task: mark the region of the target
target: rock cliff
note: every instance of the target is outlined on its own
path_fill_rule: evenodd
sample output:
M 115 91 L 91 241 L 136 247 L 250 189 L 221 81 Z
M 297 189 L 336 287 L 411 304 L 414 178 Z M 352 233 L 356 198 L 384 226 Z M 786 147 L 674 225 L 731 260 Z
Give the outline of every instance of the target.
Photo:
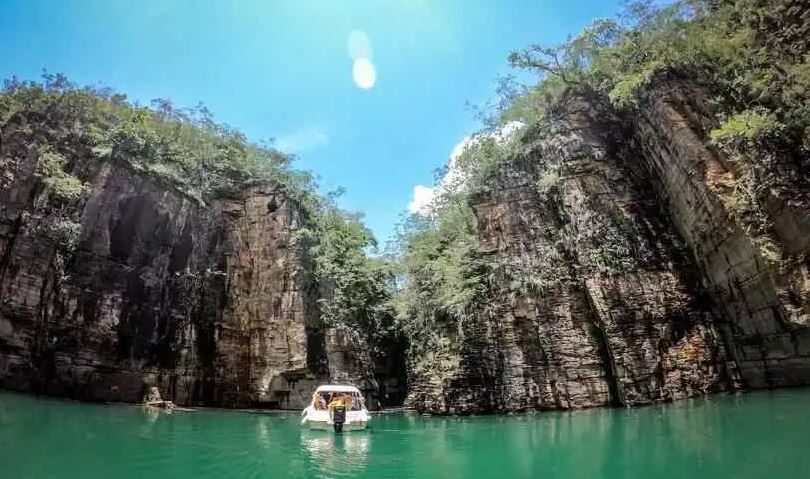
M 733 187 L 747 158 L 730 158 L 709 143 L 709 131 L 718 124 L 704 91 L 680 79 L 661 74 L 640 94 L 635 109 L 619 113 L 604 96 L 588 91 L 567 94 L 541 123 L 524 134 L 519 150 L 490 178 L 487 189 L 472 198 L 480 246 L 479 261 L 490 269 L 483 302 L 459 324 L 460 345 L 453 367 L 441 377 L 414 373 L 409 403 L 421 411 L 445 413 L 485 412 L 646 404 L 735 389 L 810 384 L 810 280 L 807 263 L 810 233 L 810 211 L 804 190 L 794 190 L 792 195 L 774 193 L 764 214 L 770 221 L 766 244 L 730 206 Z
M 491 131 L 470 141 L 481 146 L 466 170 L 441 185 L 435 217 L 423 217 L 401 246 L 404 281 L 396 281 L 389 260 L 366 255 L 374 240 L 360 222 L 301 193 L 273 151 L 250 146 L 243 137 L 203 116 L 173 112 L 165 102 L 156 111 L 128 104 L 120 96 L 72 88 L 63 77 L 52 77 L 44 84 L 9 84 L 0 101 L 0 387 L 92 400 L 138 402 L 145 393 L 182 405 L 301 408 L 318 382 L 335 381 L 357 384 L 366 392 L 371 407 L 406 402 L 422 412 L 464 413 L 643 405 L 729 390 L 810 384 L 810 168 L 807 130 L 760 109 L 738 112 L 721 102 L 735 102 L 675 69 L 656 68 L 639 77 L 618 97 L 585 81 L 559 89 L 516 137 Z M 797 17 L 783 30 L 802 53 L 805 21 Z M 806 113 L 796 89 L 783 119 Z M 786 0 L 790 18 L 802 11 Z
M 157 386 L 165 399 L 184 405 L 215 405 L 231 407 L 303 407 L 316 383 L 333 379 L 362 384 L 374 407 L 378 402 L 378 378 L 393 381 L 389 388 L 401 387 L 384 367 L 381 372 L 369 352 L 372 348 L 362 338 L 322 324 L 318 310 L 319 287 L 312 277 L 309 257 L 293 240 L 294 231 L 306 220 L 300 206 L 279 187 L 270 184 L 246 186 L 243 191 L 204 201 L 154 177 L 139 173 L 123 162 L 97 158 L 94 152 L 78 148 L 69 155 L 68 171 L 88 184 L 88 191 L 77 201 L 60 201 L 50 196 L 37 172 L 41 124 L 23 115 L 16 115 L 0 129 L 0 163 L 3 173 L 0 194 L 0 387 L 91 400 L 139 402 L 146 387 Z
M 518 149 L 487 178 L 486 187 L 469 197 L 477 237 L 476 264 L 487 274 L 482 296 L 453 329 L 432 331 L 443 351 L 420 350 L 434 357 L 412 358 L 407 403 L 424 412 L 459 413 L 640 405 L 735 389 L 810 384 L 810 272 L 810 203 L 803 160 L 771 153 L 759 157 L 717 149 L 708 137 L 719 121 L 705 89 L 673 74 L 660 74 L 638 92 L 631 108 L 616 109 L 603 94 L 586 89 L 568 91 L 540 122 L 521 135 Z M 399 403 L 405 395 L 402 341 L 387 337 L 374 344 L 357 328 L 325 322 L 320 307 L 326 289 L 316 281 L 312 257 L 295 233 L 308 223 L 306 209 L 278 183 L 249 181 L 235 191 L 202 197 L 77 142 L 57 145 L 68 161 L 61 167 L 86 185 L 76 198 L 60 198 L 46 185 L 42 172 L 47 136 L 37 115 L 16 114 L 0 126 L 0 387 L 92 400 L 136 402 L 155 386 L 164 399 L 183 405 L 300 408 L 316 383 L 329 380 L 359 384 L 373 406 Z M 778 171 L 783 181 L 773 185 L 756 205 L 738 195 L 745 182 L 755 181 L 758 167 Z

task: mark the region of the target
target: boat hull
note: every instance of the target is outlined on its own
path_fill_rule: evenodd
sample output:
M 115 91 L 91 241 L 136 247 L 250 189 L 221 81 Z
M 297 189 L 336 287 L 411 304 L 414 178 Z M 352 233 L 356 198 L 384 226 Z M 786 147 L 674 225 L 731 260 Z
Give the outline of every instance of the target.
M 318 410 L 314 409 L 310 406 L 302 412 L 302 425 L 311 429 L 324 430 L 333 430 L 334 423 L 329 412 L 325 410 Z M 346 419 L 343 425 L 343 430 L 346 431 L 367 429 L 371 417 L 366 409 L 358 411 L 348 411 L 346 414 Z
M 333 423 L 324 421 L 307 421 L 307 426 L 312 430 L 333 430 L 334 426 Z M 343 427 L 343 431 L 349 431 L 364 430 L 368 428 L 368 422 L 354 422 L 350 423 L 344 423 Z

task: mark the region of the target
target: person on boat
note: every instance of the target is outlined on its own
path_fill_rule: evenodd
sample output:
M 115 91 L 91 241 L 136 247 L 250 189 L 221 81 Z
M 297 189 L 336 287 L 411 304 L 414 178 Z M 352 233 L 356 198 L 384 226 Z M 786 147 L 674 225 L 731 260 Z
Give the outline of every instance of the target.
M 327 407 L 331 410 L 336 407 L 341 406 L 347 409 L 350 409 L 352 403 L 352 399 L 350 395 L 346 394 L 333 393 L 332 398 L 330 402 Z
M 342 400 L 342 399 L 338 394 L 334 393 L 333 393 L 330 398 L 330 402 L 328 404 L 328 409 L 332 410 L 336 407 L 341 406 L 343 405 Z

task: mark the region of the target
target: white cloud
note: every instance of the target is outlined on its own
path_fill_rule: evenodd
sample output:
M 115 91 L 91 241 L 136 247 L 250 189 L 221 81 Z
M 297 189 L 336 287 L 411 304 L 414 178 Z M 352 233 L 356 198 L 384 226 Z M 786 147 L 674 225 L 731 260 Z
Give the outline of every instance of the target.
M 413 189 L 412 199 L 407 206 L 408 211 L 413 214 L 428 215 L 430 210 L 430 207 L 438 191 L 438 187 L 431 187 L 423 185 L 416 185 Z
M 317 128 L 304 128 L 280 136 L 275 139 L 274 146 L 280 150 L 286 152 L 298 154 L 314 150 L 321 147 L 328 145 L 329 141 L 328 137 L 324 132 Z
M 413 189 L 412 200 L 408 203 L 407 208 L 410 213 L 425 216 L 430 215 L 434 199 L 444 191 L 463 187 L 465 181 L 461 171 L 456 166 L 458 158 L 463 154 L 465 150 L 479 141 L 482 136 L 495 137 L 499 143 L 509 140 L 519 130 L 525 125 L 521 122 L 514 121 L 504 125 L 500 130 L 490 133 L 483 133 L 478 135 L 465 137 L 453 147 L 449 157 L 447 170 L 437 186 L 415 185 Z

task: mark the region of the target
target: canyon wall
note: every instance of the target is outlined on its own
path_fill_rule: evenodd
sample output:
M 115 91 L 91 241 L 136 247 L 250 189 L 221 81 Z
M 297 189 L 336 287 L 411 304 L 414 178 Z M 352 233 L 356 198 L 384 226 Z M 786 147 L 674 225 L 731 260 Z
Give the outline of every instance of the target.
M 423 412 L 462 413 L 641 405 L 736 389 L 805 385 L 810 383 L 810 192 L 807 187 L 807 160 L 773 151 L 755 154 L 717 149 L 708 136 L 720 124 L 705 91 L 680 77 L 659 74 L 635 96 L 633 106 L 618 111 L 605 97 L 587 90 L 566 93 L 541 122 L 523 132 L 517 148 L 469 201 L 477 226 L 476 265 L 485 271 L 485 290 L 474 306 L 435 343 L 445 350 L 428 352 L 410 372 L 406 403 Z M 327 380 L 358 384 L 373 407 L 400 403 L 406 394 L 402 338 L 369 344 L 368 335 L 344 325 L 326 325 L 319 308 L 325 292 L 315 279 L 313 261 L 296 232 L 309 221 L 303 208 L 280 185 L 252 182 L 235 191 L 202 198 L 82 143 L 53 145 L 37 119 L 17 113 L 0 126 L 0 387 L 91 400 L 137 402 L 147 386 L 157 386 L 164 398 L 186 405 L 299 408 L 308 403 L 313 387 Z M 58 147 L 68 160 L 63 168 L 88 186 L 74 199 L 58 198 L 42 176 L 42 144 Z M 780 178 L 753 202 L 744 193 L 763 168 Z
M 708 132 L 718 125 L 705 92 L 679 80 L 662 77 L 649 89 L 643 92 L 635 127 L 644 164 L 655 184 L 657 193 L 702 274 L 703 284 L 713 300 L 716 321 L 745 385 L 752 387 L 794 386 L 810 383 L 810 256 L 810 201 L 808 197 L 806 163 L 790 164 L 790 158 L 778 158 L 779 152 L 762 154 L 774 158 L 756 158 L 728 155 L 709 145 Z M 778 175 L 787 184 L 770 187 L 763 205 L 739 207 L 742 184 L 758 162 Z
M 302 209 L 278 187 L 272 185 L 246 186 L 243 191 L 205 202 L 115 161 L 94 157 L 92 151 L 75 151 L 67 168 L 89 185 L 89 191 L 78 201 L 66 202 L 50 197 L 37 174 L 37 127 L 20 114 L 5 124 L 0 132 L 0 162 L 3 174 L 0 195 L 0 387 L 90 400 L 138 402 L 146 386 L 157 385 L 164 398 L 185 405 L 213 405 L 231 407 L 304 407 L 317 383 L 335 380 L 361 384 L 372 406 L 378 405 L 378 376 L 385 377 L 386 371 L 378 372 L 362 338 L 336 331 L 321 324 L 317 303 L 319 292 L 305 251 L 293 243 L 293 232 L 303 223 Z
M 789 197 L 774 197 L 765 213 L 771 221 L 769 243 L 779 252 L 768 260 L 763 258 L 760 238 L 726 207 L 729 184 L 742 170 L 709 143 L 708 132 L 718 124 L 701 89 L 663 75 L 640 94 L 635 110 L 619 114 L 606 99 L 590 92 L 566 95 L 541 123 L 524 133 L 519 151 L 498 169 L 485 191 L 471 200 L 478 221 L 479 261 L 491 270 L 484 301 L 460 326 L 461 343 L 455 371 L 439 379 L 414 375 L 409 403 L 420 411 L 443 413 L 491 412 L 536 409 L 564 409 L 611 405 L 640 405 L 741 388 L 810 384 L 810 355 L 808 250 L 810 235 L 810 210 L 801 190 Z

